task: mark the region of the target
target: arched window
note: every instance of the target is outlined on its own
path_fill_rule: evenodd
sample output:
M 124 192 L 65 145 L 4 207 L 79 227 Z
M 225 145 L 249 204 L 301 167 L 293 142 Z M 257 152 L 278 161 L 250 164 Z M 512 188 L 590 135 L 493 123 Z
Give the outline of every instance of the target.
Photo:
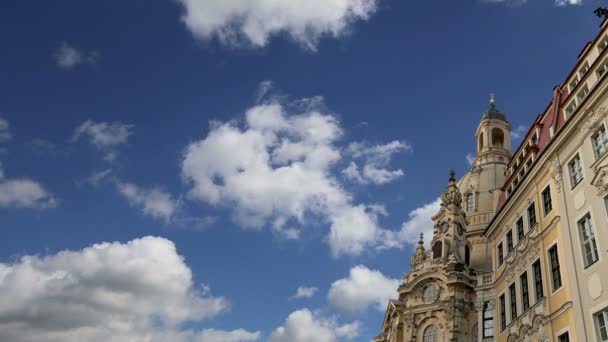
M 423 337 L 423 342 L 437 342 L 438 333 L 435 325 L 431 325 L 425 329 Z
M 465 199 L 465 203 L 466 211 L 469 212 L 473 211 L 474 209 L 474 194 L 471 192 L 470 192 L 466 194 Z
M 493 130 L 492 128 L 492 146 L 495 148 L 503 148 L 504 146 L 504 135 L 502 130 L 498 128 L 494 128 Z
M 424 298 L 424 302 L 427 303 L 432 303 L 437 299 L 439 290 L 437 285 L 435 284 L 429 284 L 424 290 L 423 296 Z
M 465 260 L 465 264 L 469 266 L 470 266 L 470 247 L 467 245 L 466 244 L 464 250 L 465 254 L 465 257 L 464 255 Z
M 483 148 L 484 146 L 484 135 L 482 131 L 479 136 L 479 139 L 478 148 L 480 152 Z
M 437 259 L 442 257 L 442 243 L 441 241 L 437 241 L 433 246 L 432 250 L 433 252 L 433 259 Z

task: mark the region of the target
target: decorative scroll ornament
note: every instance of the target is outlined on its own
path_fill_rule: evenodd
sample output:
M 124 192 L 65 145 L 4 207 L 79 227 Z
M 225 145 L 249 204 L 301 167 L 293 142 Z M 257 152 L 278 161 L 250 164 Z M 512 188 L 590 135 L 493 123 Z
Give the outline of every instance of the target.
M 608 192 L 608 165 L 602 165 L 597 167 L 593 170 L 594 176 L 591 181 L 591 184 L 594 185 L 597 191 L 600 196 Z
M 556 192 L 559 193 L 561 192 L 562 174 L 561 166 L 557 159 L 553 159 L 551 162 L 552 167 L 551 172 L 553 179 L 555 184 Z
M 586 136 L 589 132 L 594 130 L 598 127 L 600 122 L 606 115 L 608 111 L 606 107 L 601 107 L 601 108 L 591 111 L 587 120 L 585 120 L 581 127 L 582 136 Z
M 460 208 L 462 200 L 462 196 L 456 184 L 455 171 L 451 169 L 450 176 L 448 184 L 446 191 L 443 192 L 441 196 L 442 202 L 445 208 L 452 211 L 456 211 Z
M 424 234 L 422 232 L 420 235 L 420 239 L 416 248 L 416 252 L 411 258 L 411 262 L 413 267 L 415 268 L 422 264 L 423 264 L 426 259 L 426 255 L 424 247 L 424 243 L 423 238 Z

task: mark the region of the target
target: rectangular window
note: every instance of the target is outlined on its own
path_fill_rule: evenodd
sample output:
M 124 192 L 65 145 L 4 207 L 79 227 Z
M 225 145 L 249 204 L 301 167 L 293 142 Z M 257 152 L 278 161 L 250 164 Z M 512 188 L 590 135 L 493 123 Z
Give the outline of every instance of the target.
M 598 77 L 598 78 L 602 77 L 606 72 L 608 69 L 608 58 L 606 58 L 598 68 L 596 72 Z
M 598 44 L 597 48 L 599 53 L 601 54 L 601 53 L 608 44 L 608 37 L 603 38 Z
M 506 315 L 505 298 L 505 294 L 501 295 L 499 299 L 500 305 L 500 322 L 501 332 L 505 330 L 506 328 Z
M 516 225 L 517 232 L 518 238 L 518 243 L 523 240 L 525 234 L 524 230 L 524 226 L 523 217 L 521 217 L 517 220 Z
M 602 126 L 592 137 L 592 144 L 596 160 L 597 159 L 598 159 L 604 155 L 608 149 L 608 143 L 606 135 L 606 131 L 604 126 Z
M 579 75 L 581 78 L 582 79 L 585 74 L 586 74 L 589 69 L 589 63 L 587 62 L 585 62 L 582 67 L 581 67 L 579 71 Z
M 578 225 L 581 239 L 582 247 L 584 255 L 585 267 L 589 266 L 594 263 L 598 260 L 598 256 L 597 245 L 593 229 L 591 222 L 591 218 L 588 212 L 582 219 L 578 221 Z
M 528 207 L 527 211 L 528 217 L 529 229 L 533 227 L 537 222 L 536 223 L 536 218 L 535 205 L 533 201 L 529 207 Z
M 571 187 L 573 188 L 579 183 L 583 180 L 583 176 L 580 156 L 577 154 L 568 164 L 568 168 L 570 176 Z
M 523 311 L 527 311 L 529 309 L 530 305 L 529 298 L 528 281 L 527 272 L 524 272 L 520 277 L 520 284 L 522 300 L 522 307 Z
M 572 93 L 572 92 L 576 87 L 578 85 L 579 79 L 578 75 L 575 75 L 571 82 L 569 84 L 569 92 Z
M 498 266 L 502 265 L 504 259 L 503 252 L 503 247 L 502 243 L 503 242 L 499 243 L 497 250 Z
M 516 320 L 518 315 L 517 312 L 516 292 L 515 283 L 514 283 L 509 286 L 510 305 L 511 321 L 512 321 Z
M 558 342 L 569 342 L 569 333 L 567 332 L 558 336 Z
M 506 235 L 507 241 L 507 254 L 508 254 L 512 251 L 513 247 L 513 237 L 512 230 L 509 230 Z
M 494 333 L 494 325 L 493 310 L 490 306 L 488 301 L 484 303 L 483 318 L 483 336 L 484 338 L 493 337 Z
M 566 108 L 565 110 L 566 118 L 569 118 L 575 110 L 577 108 L 577 104 L 574 100 L 571 105 L 567 107 Z
M 578 92 L 577 97 L 577 101 L 579 104 L 585 99 L 589 92 L 588 86 L 587 85 L 583 85 L 585 86 Z
M 594 315 L 595 320 L 596 328 L 597 331 L 601 341 L 604 342 L 608 341 L 608 307 L 600 312 Z
M 535 294 L 535 298 L 536 302 L 539 302 L 544 296 L 543 288 L 543 284 L 541 268 L 540 259 L 533 264 L 534 278 Z
M 561 272 L 558 253 L 557 244 L 555 244 L 548 250 L 550 262 L 551 272 L 551 276 L 552 290 L 555 291 L 560 288 L 562 285 Z
M 547 186 L 544 191 L 543 189 L 542 195 L 544 214 L 545 216 L 549 214 L 552 210 L 552 203 L 550 190 L 550 186 Z

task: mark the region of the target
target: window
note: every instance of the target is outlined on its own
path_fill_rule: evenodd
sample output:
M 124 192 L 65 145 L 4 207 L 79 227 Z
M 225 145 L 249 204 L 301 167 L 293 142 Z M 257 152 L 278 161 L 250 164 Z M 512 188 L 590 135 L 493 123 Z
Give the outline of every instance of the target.
M 598 159 L 604 155 L 608 149 L 608 142 L 606 136 L 606 131 L 604 126 L 602 126 L 592 137 L 592 144 L 596 160 L 597 159 Z
M 608 44 L 608 37 L 606 37 L 599 42 L 597 48 L 599 53 L 601 53 Z
M 517 311 L 516 292 L 515 283 L 514 283 L 509 286 L 510 305 L 511 317 L 511 321 L 513 321 L 517 319 Z
M 537 222 L 536 223 L 536 218 L 535 205 L 533 201 L 528 208 L 527 211 L 528 217 L 529 229 L 533 227 Z
M 543 289 L 542 274 L 541 270 L 540 259 L 533 264 L 534 278 L 535 294 L 535 298 L 536 302 L 539 302 L 544 296 Z
M 603 76 L 608 69 L 608 58 L 606 58 L 598 68 L 596 72 L 598 77 L 599 78 Z
M 513 248 L 513 237 L 512 230 L 509 230 L 506 235 L 507 241 L 507 254 L 511 252 Z
M 566 108 L 565 110 L 566 118 L 570 117 L 575 110 L 577 106 L 577 104 L 574 100 L 571 105 L 567 107 Z
M 501 295 L 499 299 L 500 305 L 500 324 L 501 332 L 505 330 L 506 328 L 506 313 L 505 302 L 505 298 L 504 294 L 502 295 Z
M 558 336 L 558 342 L 569 342 L 569 333 L 567 332 Z
M 588 86 L 586 85 L 578 92 L 577 97 L 577 101 L 579 104 L 585 99 L 589 92 Z
M 579 183 L 582 181 L 583 177 L 581 164 L 581 160 L 579 154 L 577 154 L 568 164 L 568 168 L 570 176 L 571 187 L 573 188 Z
M 575 76 L 569 84 L 569 92 L 572 92 L 577 85 L 578 85 L 579 79 L 578 75 L 575 75 Z
M 524 311 L 528 310 L 530 306 L 529 297 L 528 281 L 527 272 L 524 272 L 520 277 L 520 284 L 522 300 L 522 310 Z
M 585 267 L 589 266 L 594 263 L 598 260 L 598 256 L 596 240 L 594 234 L 593 227 L 592 227 L 590 214 L 588 212 L 582 219 L 578 221 L 578 225 L 584 254 Z
M 585 74 L 586 74 L 589 69 L 589 63 L 587 62 L 585 62 L 582 67 L 581 67 L 579 71 L 579 75 L 581 78 L 582 79 Z
M 521 217 L 517 220 L 516 225 L 517 232 L 518 238 L 518 243 L 524 239 L 524 234 L 525 236 L 524 230 L 524 226 L 523 217 Z
M 437 285 L 433 284 L 430 284 L 425 288 L 423 296 L 424 296 L 424 302 L 427 303 L 431 303 L 435 301 L 437 299 L 438 295 L 438 289 Z
M 465 198 L 466 200 L 466 210 L 469 211 L 469 212 L 474 210 L 474 194 L 472 193 L 468 193 Z
M 548 186 L 544 189 L 542 193 L 542 197 L 544 213 L 545 216 L 549 214 L 552 210 L 552 203 L 551 199 L 550 186 Z
M 499 243 L 497 250 L 498 264 L 498 266 L 502 265 L 504 256 L 503 255 L 503 247 L 502 243 L 503 242 Z
M 468 266 L 470 266 L 470 247 L 467 245 L 466 244 L 464 249 L 465 255 L 465 264 Z
M 433 252 L 433 259 L 437 259 L 442 257 L 442 243 L 441 241 L 437 241 L 433 246 L 432 250 Z
M 485 338 L 489 337 L 493 337 L 494 331 L 493 309 L 490 305 L 490 302 L 485 301 L 487 302 L 484 302 L 483 313 L 483 337 Z
M 423 342 L 437 342 L 438 333 L 435 325 L 431 325 L 425 329 L 423 337 Z
M 557 245 L 555 244 L 548 250 L 550 262 L 551 272 L 551 280 L 553 292 L 562 287 L 561 273 Z
M 596 329 L 600 338 L 600 342 L 604 342 L 608 341 L 608 307 L 600 312 L 594 315 L 595 325 L 596 323 Z

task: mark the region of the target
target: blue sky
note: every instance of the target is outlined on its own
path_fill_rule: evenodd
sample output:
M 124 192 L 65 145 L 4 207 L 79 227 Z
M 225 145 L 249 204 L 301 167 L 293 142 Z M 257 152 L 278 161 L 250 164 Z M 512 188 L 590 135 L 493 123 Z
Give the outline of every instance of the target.
M 553 87 L 564 79 L 584 44 L 596 35 L 600 21 L 591 13 L 601 2 L 558 4 L 550 0 L 492 1 L 309 0 L 305 2 L 184 0 L 140 1 L 9 1 L 0 5 L 0 200 L 0 322 L 0 339 L 19 341 L 120 340 L 229 341 L 368 341 L 380 330 L 384 304 L 409 266 L 409 255 L 420 231 L 428 231 L 450 168 L 462 174 L 468 169 L 467 155 L 474 151 L 474 131 L 492 92 L 517 131 L 531 123 L 549 102 Z

